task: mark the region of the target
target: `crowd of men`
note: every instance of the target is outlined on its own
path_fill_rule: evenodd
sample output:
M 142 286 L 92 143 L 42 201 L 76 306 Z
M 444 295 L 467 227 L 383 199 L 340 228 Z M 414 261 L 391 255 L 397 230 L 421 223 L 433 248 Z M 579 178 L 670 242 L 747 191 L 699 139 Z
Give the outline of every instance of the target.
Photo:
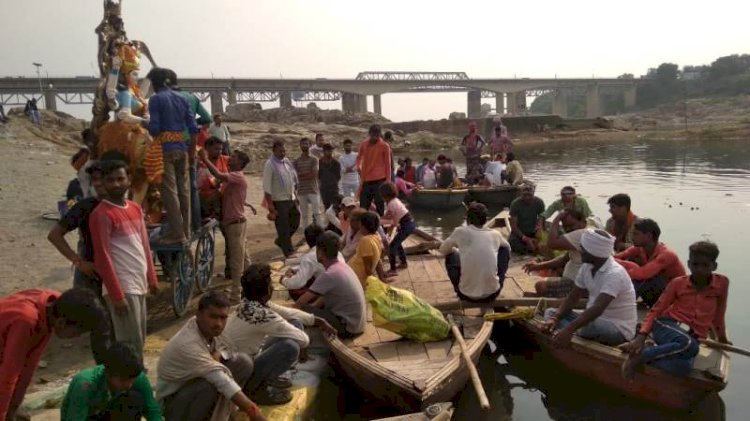
M 547 309 L 545 329 L 554 335 L 554 341 L 562 346 L 567 345 L 574 334 L 612 346 L 617 346 L 630 355 L 623 365 L 623 376 L 630 379 L 643 364 L 650 364 L 679 376 L 689 375 L 699 348 L 699 341 L 712 333 L 718 342 L 729 343 L 725 323 L 728 289 L 728 278 L 715 273 L 719 251 L 716 245 L 707 241 L 698 241 L 689 247 L 688 273 L 676 253 L 660 240 L 661 230 L 656 220 L 636 216 L 631 209 L 631 197 L 622 193 L 611 196 L 607 201 L 611 216 L 602 227 L 598 227 L 585 200 L 577 195 L 573 187 L 567 186 L 561 190 L 561 198 L 545 208 L 543 200 L 535 196 L 532 187 L 523 187 L 521 195 L 510 206 L 511 226 L 510 247 L 515 253 L 542 254 L 558 253 L 552 259 L 529 262 L 523 268 L 528 272 L 543 273 L 547 278 L 536 284 L 536 296 L 565 298 L 560 307 Z M 639 329 L 636 310 L 637 298 L 650 310 Z M 587 298 L 586 310 L 575 312 L 572 307 L 582 298 Z M 653 340 L 652 344 L 645 344 L 649 334 Z M 546 220 L 554 215 L 553 221 L 546 225 Z
M 0 299 L 0 420 L 28 420 L 20 407 L 30 380 L 52 335 L 70 339 L 90 331 L 91 348 L 97 365 L 73 376 L 61 409 L 61 420 L 228 420 L 233 404 L 253 420 L 265 420 L 256 404 L 275 405 L 291 401 L 287 371 L 304 358 L 310 342 L 304 327 L 317 326 L 327 334 L 345 338 L 360 335 L 366 327 L 365 287 L 371 275 L 386 281 L 408 266 L 402 243 L 416 228 L 415 221 L 399 197 L 405 183 L 449 187 L 456 179 L 455 168 L 446 156 L 438 156 L 438 169 L 427 159 L 416 169 L 407 158 L 396 172 L 389 137 L 375 124 L 354 153 L 351 139 L 343 141 L 344 153 L 335 159 L 333 146 L 321 136 L 299 139 L 300 158 L 288 160 L 284 141 L 275 141 L 261 178 L 265 205 L 277 231 L 275 243 L 287 258 L 297 251 L 291 237 L 302 225 L 309 251 L 300 258 L 298 269 L 286 272 L 281 281 L 295 301 L 292 308 L 271 303 L 271 269 L 267 263 L 251 263 L 244 244 L 247 234 L 245 212 L 247 154 L 229 149 L 229 132 L 218 115 L 209 126 L 206 112 L 177 87 L 175 74 L 165 69 L 153 69 L 149 76 L 157 93 L 150 99 L 148 129 L 162 148 L 162 193 L 168 225 L 153 241 L 182 244 L 191 238 L 196 219 L 217 218 L 226 241 L 227 277 L 241 287 L 241 302 L 235 309 L 225 293 L 213 290 L 201 296 L 197 312 L 168 343 L 159 358 L 155 389 L 144 374 L 143 359 L 147 317 L 147 296 L 159 291 L 141 206 L 127 198 L 131 180 L 128 164 L 117 160 L 100 160 L 75 169 L 85 171 L 90 188 L 49 233 L 49 240 L 75 267 L 74 288 L 62 293 L 39 289 L 22 291 Z M 549 255 L 551 259 L 528 262 L 523 269 L 546 275 L 536 286 L 536 296 L 566 297 L 558 309 L 547 309 L 545 327 L 562 347 L 576 335 L 623 349 L 630 354 L 622 373 L 629 378 L 644 364 L 651 364 L 677 375 L 687 375 L 698 352 L 698 341 L 714 331 L 719 342 L 728 342 L 724 321 L 728 287 L 728 278 L 715 273 L 718 247 L 702 240 L 690 246 L 689 275 L 674 251 L 660 241 L 661 229 L 655 221 L 634 215 L 628 194 L 616 194 L 608 199 L 610 217 L 602 227 L 592 226 L 589 204 L 568 185 L 549 207 L 526 184 L 510 206 L 510 236 L 507 240 L 496 230 L 486 227 L 488 209 L 477 202 L 466 207 L 466 224 L 458 228 L 439 246 L 458 299 L 489 304 L 500 295 L 512 254 Z M 469 175 L 480 170 L 484 141 L 472 125 L 462 144 Z M 499 125 L 489 148 L 507 164 L 500 178 L 506 181 L 514 158 L 507 132 Z M 636 299 L 651 309 L 637 330 Z M 81 234 L 75 250 L 65 239 L 65 234 L 78 228 Z M 573 311 L 574 304 L 588 296 L 584 312 Z M 196 113 L 206 122 L 201 130 L 196 123 Z M 190 163 L 200 162 L 193 172 Z

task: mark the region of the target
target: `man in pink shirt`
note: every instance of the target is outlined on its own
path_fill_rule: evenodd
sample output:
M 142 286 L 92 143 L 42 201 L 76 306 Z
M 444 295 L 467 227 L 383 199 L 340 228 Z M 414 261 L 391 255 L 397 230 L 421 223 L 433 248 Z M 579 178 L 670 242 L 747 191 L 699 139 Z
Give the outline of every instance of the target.
M 356 162 L 356 167 L 359 171 L 362 184 L 360 195 L 360 206 L 368 210 L 374 200 L 376 208 L 379 215 L 383 215 L 385 207 L 383 200 L 379 193 L 380 184 L 391 181 L 392 167 L 391 148 L 380 135 L 382 131 L 380 125 L 372 125 L 369 129 L 369 138 L 361 142 Z
M 96 270 L 103 282 L 105 299 L 112 315 L 113 328 L 116 340 L 132 347 L 137 355 L 142 359 L 146 330 L 147 317 L 146 296 L 150 291 L 155 296 L 158 292 L 158 282 L 153 262 L 142 210 L 138 204 L 125 198 L 127 192 L 130 187 L 130 178 L 127 165 L 121 161 L 102 161 L 102 175 L 106 196 L 91 214 L 89 222 L 94 250 L 94 263 Z
M 249 258 L 246 253 L 245 243 L 246 239 L 246 219 L 244 215 L 244 207 L 247 191 L 247 183 L 243 170 L 249 162 L 249 156 L 241 151 L 235 150 L 229 159 L 229 172 L 222 172 L 210 161 L 207 153 L 203 149 L 198 153 L 202 161 L 213 175 L 225 185 L 222 200 L 222 225 L 227 245 L 227 250 L 231 279 L 239 285 L 240 280 L 246 267 L 250 264 Z

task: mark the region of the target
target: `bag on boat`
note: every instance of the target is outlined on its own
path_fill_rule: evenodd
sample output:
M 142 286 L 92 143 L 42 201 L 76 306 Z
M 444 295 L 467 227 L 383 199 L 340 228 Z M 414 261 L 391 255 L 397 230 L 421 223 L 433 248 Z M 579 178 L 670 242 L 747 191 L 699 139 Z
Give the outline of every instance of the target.
M 426 342 L 444 340 L 449 336 L 450 326 L 440 311 L 425 302 L 410 291 L 393 287 L 370 275 L 367 280 L 365 295 L 373 310 L 373 325 L 394 332 L 408 339 L 420 342 Z

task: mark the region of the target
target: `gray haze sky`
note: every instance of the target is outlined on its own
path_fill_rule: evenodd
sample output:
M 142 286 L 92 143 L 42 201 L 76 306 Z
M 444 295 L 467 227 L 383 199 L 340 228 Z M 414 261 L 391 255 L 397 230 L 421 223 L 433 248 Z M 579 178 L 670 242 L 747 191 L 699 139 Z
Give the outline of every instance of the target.
M 750 33 L 746 19 L 749 7 L 745 3 L 720 0 L 699 4 L 671 1 L 539 1 L 512 2 L 468 0 L 458 1 L 396 1 L 206 0 L 124 0 L 123 16 L 129 38 L 146 41 L 159 64 L 174 69 L 183 77 L 308 77 L 349 78 L 364 70 L 465 71 L 471 77 L 612 77 L 628 72 L 639 75 L 665 61 L 681 65 L 708 64 L 719 56 L 747 52 Z M 41 62 L 50 76 L 94 75 L 97 38 L 93 31 L 102 18 L 101 0 L 0 0 L 0 76 L 34 75 L 33 62 Z M 385 116 L 397 120 L 446 117 L 450 111 L 465 111 L 466 94 L 384 94 L 383 109 Z M 318 103 L 322 108 L 338 108 L 339 103 Z

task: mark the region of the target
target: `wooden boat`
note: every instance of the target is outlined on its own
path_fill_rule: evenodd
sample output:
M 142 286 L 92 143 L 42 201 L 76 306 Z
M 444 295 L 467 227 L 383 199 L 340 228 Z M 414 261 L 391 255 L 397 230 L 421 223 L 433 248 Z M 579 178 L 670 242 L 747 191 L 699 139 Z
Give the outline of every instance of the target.
M 422 254 L 434 249 L 438 248 L 441 242 L 439 239 L 428 233 L 418 228 L 403 242 L 404 249 L 407 255 L 418 254 Z
M 621 367 L 627 355 L 615 348 L 574 336 L 570 347 L 562 348 L 552 343 L 552 337 L 541 330 L 543 319 L 540 313 L 533 318 L 513 321 L 515 325 L 522 329 L 529 338 L 538 345 L 542 352 L 560 363 L 563 367 L 633 398 L 661 406 L 676 409 L 684 409 L 696 404 L 709 394 L 720 391 L 726 387 L 729 367 L 729 357 L 725 352 L 701 345 L 700 352 L 695 361 L 693 370 L 688 377 L 676 377 L 656 368 L 648 366 L 636 375 L 632 382 L 624 380 L 621 375 Z M 523 261 L 514 257 L 509 268 L 502 297 L 511 298 L 521 297 L 526 292 L 534 292 L 534 284 L 539 278 L 523 272 L 521 266 Z M 498 230 L 506 236 L 510 234 L 509 216 L 506 210 L 489 220 L 485 226 Z M 639 319 L 645 318 L 645 309 L 639 308 Z
M 420 412 L 398 416 L 378 419 L 373 421 L 449 421 L 453 415 L 454 409 L 452 403 L 448 402 L 445 402 L 428 406 L 425 410 Z
M 452 337 L 443 341 L 419 343 L 404 339 L 392 332 L 374 326 L 370 319 L 363 335 L 353 339 L 343 340 L 336 338 L 328 338 L 329 345 L 337 363 L 338 368 L 364 392 L 386 405 L 406 409 L 419 410 L 425 406 L 450 400 L 464 388 L 469 378 L 469 373 L 461 357 L 459 346 Z M 402 271 L 390 284 L 396 287 L 410 290 L 431 304 L 455 301 L 455 294 L 445 271 L 442 258 L 434 255 L 408 255 L 408 269 Z M 452 312 L 457 324 L 463 325 L 463 332 L 471 360 L 476 363 L 492 331 L 492 322 L 484 321 L 479 310 L 474 309 Z
M 492 187 L 474 186 L 468 187 L 468 197 L 467 201 L 474 201 L 482 203 L 486 205 L 490 205 L 508 207 L 514 199 L 518 197 L 520 193 L 520 186 L 510 185 L 504 185 L 500 186 Z
M 699 355 L 695 358 L 694 368 L 688 377 L 677 377 L 654 367 L 647 366 L 636 374 L 632 382 L 621 378 L 621 367 L 627 355 L 617 349 L 597 342 L 574 336 L 570 347 L 562 348 L 553 344 L 551 335 L 541 332 L 543 321 L 541 314 L 534 318 L 515 322 L 539 345 L 541 351 L 558 361 L 566 368 L 627 395 L 631 397 L 665 407 L 676 409 L 687 409 L 698 403 L 711 393 L 720 391 L 726 387 L 729 368 L 729 358 L 726 352 L 714 349 L 701 345 Z
M 424 189 L 416 190 L 408 197 L 408 201 L 411 205 L 424 208 L 437 209 L 453 209 L 462 207 L 468 191 L 466 188 L 461 188 L 457 189 Z

